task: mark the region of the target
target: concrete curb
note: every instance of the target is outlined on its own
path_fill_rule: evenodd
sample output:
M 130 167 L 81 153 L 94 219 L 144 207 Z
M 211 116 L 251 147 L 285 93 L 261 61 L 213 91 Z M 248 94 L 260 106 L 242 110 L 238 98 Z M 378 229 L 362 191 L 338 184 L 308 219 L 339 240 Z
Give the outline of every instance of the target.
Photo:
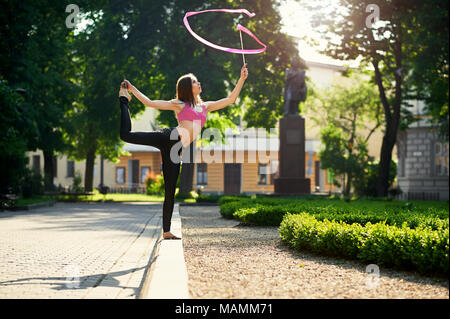
M 163 240 L 162 235 L 157 249 L 154 253 L 155 256 L 151 262 L 151 265 L 140 294 L 139 299 L 190 299 L 188 288 L 188 276 L 184 256 L 184 252 L 182 244 L 182 240 Z M 179 203 L 175 204 L 171 224 L 171 232 L 177 236 L 182 236 L 181 221 L 179 213 Z

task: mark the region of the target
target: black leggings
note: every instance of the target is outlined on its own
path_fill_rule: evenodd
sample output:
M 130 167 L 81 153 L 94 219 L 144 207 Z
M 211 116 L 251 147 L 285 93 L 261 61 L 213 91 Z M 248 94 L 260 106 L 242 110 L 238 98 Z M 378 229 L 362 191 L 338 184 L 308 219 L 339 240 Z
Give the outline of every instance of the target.
M 173 211 L 176 185 L 180 170 L 180 165 L 182 147 L 177 152 L 175 147 L 171 154 L 177 159 L 178 163 L 174 163 L 171 159 L 170 152 L 173 145 L 180 141 L 180 137 L 175 127 L 169 128 L 164 128 L 160 130 L 152 132 L 131 132 L 131 122 L 128 107 L 128 99 L 124 96 L 119 97 L 121 112 L 121 117 L 120 138 L 124 141 L 129 143 L 153 146 L 159 149 L 161 153 L 163 175 L 165 186 L 165 197 L 163 205 L 163 231 L 166 232 L 170 231 L 171 219 Z M 170 137 L 173 130 L 175 130 L 172 136 L 172 140 Z

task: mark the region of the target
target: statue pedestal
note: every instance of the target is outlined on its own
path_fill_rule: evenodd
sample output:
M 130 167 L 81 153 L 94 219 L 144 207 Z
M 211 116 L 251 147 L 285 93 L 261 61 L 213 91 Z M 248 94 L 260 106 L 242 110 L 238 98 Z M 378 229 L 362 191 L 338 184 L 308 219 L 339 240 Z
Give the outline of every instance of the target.
M 275 193 L 289 195 L 293 195 L 310 194 L 310 179 L 305 179 L 305 120 L 299 114 L 288 114 L 279 120 L 279 128 L 280 132 L 279 137 L 280 141 L 279 154 L 279 177 L 274 180 Z

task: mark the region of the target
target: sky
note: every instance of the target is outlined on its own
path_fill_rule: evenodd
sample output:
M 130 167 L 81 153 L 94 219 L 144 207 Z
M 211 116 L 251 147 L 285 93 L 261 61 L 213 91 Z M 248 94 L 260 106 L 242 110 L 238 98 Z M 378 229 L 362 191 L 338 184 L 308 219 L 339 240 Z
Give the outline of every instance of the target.
M 295 0 L 282 0 L 279 10 L 282 18 L 282 32 L 295 37 L 301 38 L 307 35 L 315 36 L 315 39 L 320 41 L 320 47 L 326 46 L 326 42 L 320 39 L 319 35 L 315 33 L 310 24 L 310 19 L 313 14 Z M 299 54 L 302 58 L 308 61 L 327 63 L 337 65 L 349 64 L 349 62 L 339 61 L 318 53 L 316 48 L 312 47 L 303 40 L 297 39 Z M 313 0 L 318 3 L 319 1 L 328 3 L 332 6 L 332 0 Z

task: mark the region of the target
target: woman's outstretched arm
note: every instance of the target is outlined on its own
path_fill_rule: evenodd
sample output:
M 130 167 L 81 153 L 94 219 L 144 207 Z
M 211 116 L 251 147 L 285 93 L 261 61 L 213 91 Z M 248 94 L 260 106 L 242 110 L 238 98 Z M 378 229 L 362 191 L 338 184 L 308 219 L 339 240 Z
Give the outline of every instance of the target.
M 145 106 L 163 110 L 175 110 L 181 107 L 177 104 L 171 101 L 157 100 L 150 100 L 147 96 L 142 93 L 134 86 L 127 80 L 124 80 L 128 87 L 128 89 L 138 100 L 142 102 Z
M 233 90 L 228 97 L 217 101 L 211 101 L 205 102 L 206 110 L 208 112 L 209 112 L 221 109 L 231 104 L 235 103 L 236 100 L 248 75 L 248 71 L 246 67 L 247 64 L 243 64 L 245 65 L 241 68 L 241 75 L 239 80 L 237 84 Z

